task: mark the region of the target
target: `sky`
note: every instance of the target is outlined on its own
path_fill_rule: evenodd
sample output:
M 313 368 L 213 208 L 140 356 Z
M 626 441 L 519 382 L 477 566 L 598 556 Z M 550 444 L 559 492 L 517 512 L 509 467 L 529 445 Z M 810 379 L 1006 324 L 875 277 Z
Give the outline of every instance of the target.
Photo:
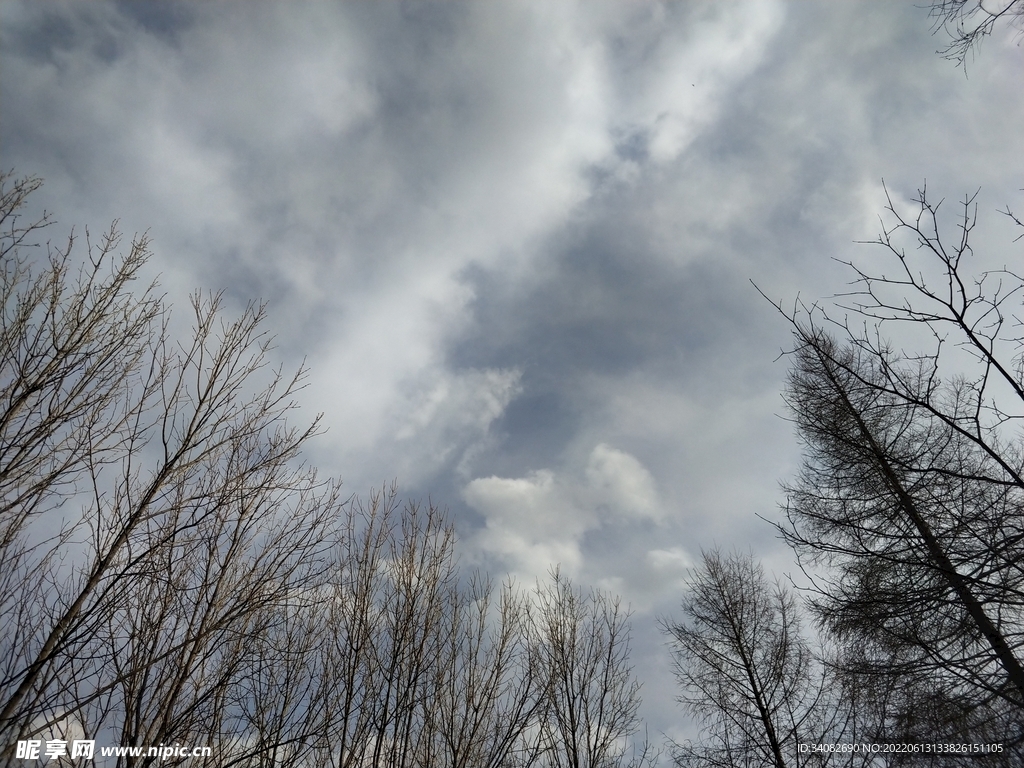
M 824 300 L 846 289 L 852 273 L 839 262 L 880 263 L 881 250 L 862 243 L 877 237 L 887 189 L 897 207 L 908 207 L 923 183 L 955 227 L 956 201 L 979 190 L 976 248 L 991 263 L 1010 263 L 1022 253 L 1003 208 L 1024 209 L 1024 53 L 1018 33 L 999 29 L 961 69 L 935 52 L 946 43 L 920 2 L 613 2 L 341 3 L 0 2 L 0 6 L 0 166 L 46 180 L 32 204 L 56 214 L 55 242 L 74 228 L 102 231 L 116 218 L 126 234 L 148 231 L 155 251 L 150 268 L 182 318 L 193 290 L 224 291 L 228 313 L 265 299 L 280 362 L 310 369 L 302 414 L 322 413 L 327 432 L 309 446 L 306 459 L 359 495 L 396 480 L 403 495 L 447 507 L 459 533 L 462 564 L 530 582 L 556 565 L 580 584 L 616 591 L 633 607 L 634 658 L 651 735 L 683 733 L 658 618 L 677 614 L 683 581 L 703 548 L 750 551 L 780 577 L 793 571 L 789 555 L 764 518 L 779 519 L 783 484 L 799 468 L 800 448 L 782 401 L 790 330 L 759 290 L 785 305 Z

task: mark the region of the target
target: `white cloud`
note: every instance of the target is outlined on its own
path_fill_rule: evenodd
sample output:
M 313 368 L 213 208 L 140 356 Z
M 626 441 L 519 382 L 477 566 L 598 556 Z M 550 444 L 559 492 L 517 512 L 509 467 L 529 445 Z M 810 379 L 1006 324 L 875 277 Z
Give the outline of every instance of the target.
M 539 470 L 520 478 L 487 477 L 472 480 L 463 489 L 463 500 L 485 518 L 485 526 L 469 544 L 528 581 L 543 575 L 550 567 L 558 565 L 571 575 L 580 575 L 586 567 L 585 537 L 602 529 L 644 521 L 655 522 L 662 518 L 662 509 L 652 476 L 634 456 L 601 443 L 594 447 L 582 472 Z M 606 573 L 604 580 L 617 578 Z
M 588 492 L 600 503 L 606 505 L 620 516 L 659 519 L 663 514 L 652 476 L 635 457 L 602 443 L 596 446 L 591 454 L 585 472 L 588 483 Z
M 522 478 L 477 478 L 465 487 L 463 494 L 466 503 L 486 518 L 486 526 L 469 544 L 474 548 L 497 560 L 511 572 L 527 583 L 544 575 L 549 568 L 558 564 L 569 574 L 578 573 L 583 561 L 579 538 L 587 526 L 586 512 L 575 507 L 551 471 L 541 470 Z
M 681 574 L 694 567 L 694 562 L 689 553 L 679 547 L 674 547 L 667 549 L 652 549 L 647 552 L 647 559 L 651 567 L 657 571 L 672 575 Z
M 626 95 L 626 113 L 633 124 L 648 133 L 651 158 L 658 163 L 668 163 L 678 158 L 700 132 L 714 123 L 720 105 L 733 85 L 756 69 L 773 37 L 783 22 L 784 6 L 780 3 L 750 0 L 746 2 L 693 6 L 689 24 L 678 26 L 662 38 L 641 86 L 636 94 Z

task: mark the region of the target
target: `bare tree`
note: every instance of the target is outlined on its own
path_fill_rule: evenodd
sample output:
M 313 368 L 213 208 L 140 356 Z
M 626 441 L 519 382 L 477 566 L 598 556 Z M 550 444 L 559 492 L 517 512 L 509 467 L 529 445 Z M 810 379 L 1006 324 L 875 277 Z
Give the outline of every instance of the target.
M 126 258 L 116 258 L 119 236 L 112 228 L 74 279 L 70 264 L 74 240 L 39 263 L 26 257 L 27 238 L 44 223 L 19 227 L 16 214 L 37 182 L 20 181 L 3 194 L 3 329 L 0 357 L 3 414 L 0 418 L 0 484 L 3 499 L 0 555 L 7 584 L 3 599 L 20 624 L 5 627 L 0 648 L 0 730 L 7 748 L 15 739 L 72 719 L 87 735 L 112 727 L 123 744 L 156 743 L 177 737 L 199 738 L 211 724 L 210 708 L 238 670 L 229 653 L 240 637 L 260 635 L 262 617 L 322 569 L 319 544 L 338 505 L 337 489 L 294 462 L 302 445 L 316 430 L 316 424 L 298 430 L 285 423 L 304 372 L 289 376 L 267 369 L 268 336 L 261 329 L 263 307 L 251 306 L 236 323 L 220 322 L 218 298 L 196 299 L 192 344 L 175 347 L 166 336 L 163 305 L 150 288 L 138 299 L 128 290 L 149 254 L 145 239 L 135 240 Z
M 797 601 L 784 584 L 769 581 L 760 566 L 748 555 L 733 554 L 726 557 L 716 550 L 703 553 L 702 564 L 689 580 L 689 590 L 683 601 L 683 621 L 664 621 L 662 626 L 671 639 L 675 671 L 682 688 L 680 703 L 703 725 L 701 742 L 676 746 L 676 764 L 718 766 L 771 765 L 777 768 L 794 768 L 820 758 L 799 752 L 797 745 L 847 740 L 854 736 L 854 722 L 849 710 L 841 705 L 807 639 L 802 634 Z M 832 756 L 834 765 L 848 763 L 850 754 Z
M 1024 371 L 1015 321 L 1024 281 L 1006 269 L 972 278 L 965 274 L 977 212 L 971 197 L 964 201 L 957 235 L 948 246 L 941 235 L 938 210 L 921 191 L 916 216 L 905 217 L 888 204 L 893 223 L 879 239 L 895 269 L 873 275 L 854 266 L 857 290 L 839 300 L 847 316 L 834 320 L 819 307 L 791 316 L 796 341 L 787 398 L 806 449 L 804 468 L 790 490 L 783 534 L 817 577 L 814 606 L 818 616 L 840 641 L 867 649 L 855 671 L 861 674 L 901 676 L 908 691 L 932 690 L 936 716 L 927 728 L 955 730 L 964 724 L 949 714 L 960 709 L 989 723 L 989 730 L 1020 734 L 1024 692 L 1024 455 L 1018 425 L 1024 404 Z M 900 332 L 905 340 L 926 346 L 923 352 L 906 353 L 884 333 Z
M 224 767 L 335 765 L 341 768 L 608 766 L 624 764 L 628 740 L 637 728 L 638 686 L 628 666 L 628 614 L 602 593 L 582 594 L 559 575 L 530 597 L 508 584 L 496 593 L 485 574 L 464 579 L 457 566 L 455 531 L 441 508 L 401 502 L 394 487 L 360 500 L 342 500 L 339 483 L 323 480 L 300 460 L 302 447 L 318 430 L 318 420 L 299 428 L 288 423 L 306 373 L 285 374 L 269 365 L 271 340 L 263 329 L 264 306 L 252 303 L 235 321 L 223 320 L 219 295 L 194 297 L 191 335 L 180 344 L 169 336 L 169 310 L 152 285 L 135 295 L 130 289 L 150 256 L 146 238 L 137 238 L 122 258 L 116 227 L 74 267 L 76 241 L 33 255 L 33 238 L 50 220 L 22 226 L 18 214 L 38 181 L 0 179 L 0 297 L 0 609 L 0 735 L 5 760 L 17 740 L 58 733 L 137 749 L 172 743 L 210 747 L 203 765 Z M 118 756 L 119 767 L 182 762 L 145 752 Z
M 598 591 L 583 592 L 556 569 L 546 583 L 538 584 L 535 594 L 536 606 L 532 622 L 539 663 L 547 675 L 546 704 L 539 723 L 540 765 L 555 768 L 600 768 L 646 764 L 652 757 L 645 743 L 637 745 L 634 753 L 629 742 L 639 731 L 640 683 L 634 678 L 629 662 L 629 614 L 617 599 Z
M 265 609 L 257 633 L 240 635 L 226 646 L 215 671 L 236 671 L 214 693 L 208 737 L 214 746 L 211 764 L 227 768 L 231 766 L 264 766 L 285 767 L 327 764 L 336 735 L 329 727 L 332 713 L 326 709 L 330 702 L 324 685 L 329 681 L 321 662 L 321 646 L 327 640 L 323 615 L 323 589 L 299 590 L 287 599 Z
M 73 235 L 62 249 L 48 247 L 46 258 L 34 262 L 25 252 L 40 246 L 32 238 L 52 223 L 47 215 L 37 222 L 21 225 L 19 211 L 42 182 L 34 178 L 15 180 L 7 173 L 0 177 L 0 300 L 3 306 L 0 334 L 0 541 L 6 553 L 27 522 L 60 505 L 92 464 L 103 463 L 115 455 L 134 414 L 125 404 L 126 390 L 138 384 L 140 366 L 158 332 L 162 306 L 151 286 L 137 295 L 127 290 L 149 256 L 149 242 L 144 236 L 133 241 L 126 257 L 115 258 L 121 237 L 113 227 L 94 248 L 86 235 L 87 262 L 75 270 L 71 254 L 76 242 Z
M 146 378 L 145 359 L 160 332 L 161 305 L 149 289 L 139 299 L 126 290 L 149 255 L 146 239 L 134 240 L 127 258 L 114 258 L 120 239 L 113 228 L 96 249 L 87 242 L 89 259 L 76 273 L 71 258 L 73 236 L 62 250 L 47 248 L 47 257 L 34 262 L 25 252 L 39 245 L 30 239 L 50 223 L 48 217 L 22 227 L 18 211 L 41 182 L 4 175 L 0 183 L 0 248 L 3 309 L 0 352 L 0 572 L 3 576 L 2 609 L 14 621 L 4 623 L 0 653 L 0 731 L 6 742 L 39 713 L 38 698 L 70 661 L 62 649 L 89 633 L 81 625 L 82 607 L 97 590 L 96 580 L 85 576 L 80 598 L 53 593 L 66 576 L 61 570 L 60 553 L 87 532 L 85 516 L 63 522 L 57 517 L 68 500 L 88 488 L 92 471 L 117 460 L 134 424 L 143 414 L 143 402 L 156 391 Z M 76 666 L 76 678 L 88 664 L 84 657 Z
M 413 765 L 424 733 L 424 718 L 431 672 L 442 660 L 443 648 L 441 637 L 452 593 L 457 588 L 457 572 L 454 559 L 454 532 L 437 507 L 420 508 L 413 505 L 406 507 L 399 521 L 398 535 L 391 537 L 378 608 L 377 621 L 380 628 L 368 658 L 375 674 L 379 675 L 373 720 L 370 727 L 370 764 L 398 767 Z
M 495 598 L 493 584 L 476 576 L 457 594 L 448 616 L 445 651 L 434 675 L 428 700 L 427 723 L 437 745 L 424 764 L 457 768 L 492 768 L 528 764 L 535 755 L 528 742 L 528 730 L 534 726 L 545 702 L 545 678 L 530 645 L 529 614 L 525 596 L 519 594 L 511 583 L 506 583 Z
M 966 59 L 1001 22 L 1024 31 L 1024 0 L 932 0 L 930 15 L 936 19 L 935 29 L 944 31 L 950 39 L 949 44 L 939 52 L 946 58 L 955 61 L 966 68 Z
M 66 673 L 70 660 L 60 650 L 73 639 L 82 606 L 69 596 L 63 617 L 46 615 L 56 599 L 55 585 L 65 580 L 60 557 L 86 534 L 84 518 L 62 520 L 64 504 L 88 487 L 91 469 L 117 460 L 147 396 L 153 394 L 152 382 L 147 385 L 144 361 L 161 330 L 162 307 L 151 287 L 137 296 L 127 290 L 149 255 L 146 238 L 135 239 L 124 259 L 114 256 L 120 239 L 113 227 L 94 248 L 86 235 L 87 261 L 76 270 L 71 254 L 76 241 L 72 236 L 62 249 L 47 247 L 46 256 L 33 260 L 29 255 L 41 245 L 33 239 L 52 222 L 46 214 L 34 223 L 22 224 L 20 211 L 41 181 L 0 175 L 0 297 L 4 306 L 0 328 L 0 611 L 7 618 L 0 627 L 0 732 L 6 748 L 14 734 L 41 711 L 36 701 L 47 686 L 36 684 Z M 84 675 L 88 657 L 75 660 L 75 679 Z

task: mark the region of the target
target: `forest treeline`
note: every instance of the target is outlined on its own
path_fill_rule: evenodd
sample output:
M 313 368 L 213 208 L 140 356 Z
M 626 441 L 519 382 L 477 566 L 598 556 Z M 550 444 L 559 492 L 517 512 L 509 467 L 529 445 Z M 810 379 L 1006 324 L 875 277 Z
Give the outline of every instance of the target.
M 22 223 L 24 205 L 41 182 L 4 173 L 0 188 L 0 761 L 20 766 L 19 741 L 58 765 L 93 764 L 67 749 L 77 739 L 123 746 L 209 746 L 205 757 L 121 756 L 116 765 L 325 766 L 340 768 L 638 768 L 658 762 L 639 719 L 640 687 L 630 665 L 630 613 L 614 596 L 576 586 L 558 570 L 526 587 L 459 568 L 454 530 L 440 508 L 403 501 L 388 487 L 360 501 L 302 462 L 302 448 L 319 430 L 319 421 L 296 425 L 296 397 L 307 375 L 273 366 L 262 304 L 227 319 L 218 294 L 193 296 L 190 334 L 172 335 L 169 308 L 156 285 L 138 286 L 151 251 L 145 236 L 124 245 L 115 225 L 96 241 L 71 237 L 60 247 L 40 242 L 50 218 Z M 801 589 L 769 577 L 752 556 L 708 550 L 690 578 L 679 617 L 662 619 L 684 708 L 700 729 L 694 741 L 668 744 L 663 757 L 679 766 L 737 768 L 1024 765 L 1024 416 L 1024 272 L 1006 266 L 977 269 L 971 241 L 978 210 L 969 196 L 951 230 L 923 189 L 910 213 L 889 202 L 888 223 L 877 242 L 886 260 L 866 269 L 850 263 L 855 283 L 833 306 L 775 306 L 793 328 L 786 399 L 805 456 L 775 526 L 802 568 Z M 941 53 L 962 64 L 999 22 L 1021 28 L 1022 0 L 990 8 L 974 0 L 935 0 L 930 11 L 951 42 Z M 896 751 L 842 749 L 842 745 L 895 745 Z
M 123 256 L 114 227 L 95 242 L 38 245 L 49 218 L 22 225 L 19 213 L 40 182 L 6 175 L 0 183 L 0 604 L 0 732 L 7 761 L 20 740 L 60 746 L 85 738 L 122 746 L 188 745 L 210 747 L 210 766 L 516 766 L 606 768 L 657 763 L 639 720 L 640 686 L 630 667 L 630 614 L 614 596 L 575 586 L 557 570 L 529 589 L 459 569 L 454 530 L 440 508 L 401 501 L 393 487 L 357 500 L 301 462 L 301 449 L 320 426 L 291 424 L 305 374 L 272 367 L 261 305 L 251 305 L 235 320 L 224 319 L 217 295 L 193 298 L 191 336 L 171 338 L 168 308 L 155 285 L 136 287 L 150 250 L 145 237 L 132 242 Z M 849 262 L 855 281 L 833 306 L 776 306 L 793 328 L 786 401 L 804 451 L 803 468 L 787 487 L 783 518 L 773 523 L 803 568 L 802 590 L 769 577 L 750 555 L 708 551 L 690 577 L 679 619 L 663 619 L 684 708 L 701 728 L 695 741 L 668 745 L 664 757 L 681 766 L 1019 766 L 1024 754 L 1024 451 L 1019 422 L 1024 416 L 1024 276 L 1005 267 L 972 274 L 975 198 L 964 199 L 952 233 L 922 189 L 910 214 L 891 203 L 871 271 Z M 905 752 L 819 751 L 821 745 L 918 745 Z M 160 758 L 120 756 L 117 764 L 146 765 Z
M 61 249 L 37 242 L 49 219 L 22 224 L 19 211 L 40 182 L 8 175 L 0 180 L 0 610 L 0 739 L 4 763 L 18 764 L 18 741 L 65 764 L 87 764 L 68 749 L 78 739 L 113 745 L 211 747 L 205 759 L 119 756 L 118 765 L 342 766 L 599 766 L 644 764 L 651 759 L 638 733 L 639 686 L 629 665 L 629 612 L 610 594 L 579 589 L 556 570 L 530 590 L 459 570 L 453 527 L 439 508 L 402 502 L 391 487 L 360 502 L 301 462 L 302 447 L 318 430 L 318 421 L 296 427 L 292 422 L 305 371 L 289 374 L 270 365 L 263 306 L 250 305 L 237 320 L 224 319 L 218 295 L 193 298 L 191 336 L 171 338 L 168 308 L 154 285 L 135 287 L 150 252 L 146 238 L 138 238 L 119 256 L 121 238 L 114 227 L 97 241 L 69 239 Z

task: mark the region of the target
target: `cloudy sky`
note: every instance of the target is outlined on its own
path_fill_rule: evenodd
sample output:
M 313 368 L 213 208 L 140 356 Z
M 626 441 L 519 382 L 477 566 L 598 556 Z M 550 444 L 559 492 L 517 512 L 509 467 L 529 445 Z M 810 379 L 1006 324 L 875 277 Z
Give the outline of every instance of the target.
M 749 549 L 784 574 L 788 556 L 758 514 L 773 518 L 800 454 L 780 398 L 787 326 L 750 283 L 783 302 L 830 297 L 850 279 L 836 258 L 870 264 L 882 254 L 856 242 L 877 235 L 885 185 L 900 206 L 923 184 L 955 214 L 955 200 L 980 189 L 978 247 L 998 262 L 1021 258 L 1002 208 L 1024 209 L 1024 49 L 1011 31 L 988 38 L 965 72 L 934 53 L 943 44 L 920 2 L 749 2 L 227 3 L 0 2 L 0 155 L 3 167 L 46 179 L 34 205 L 54 211 L 61 227 L 104 229 L 116 217 L 127 234 L 148 230 L 154 242 L 153 272 L 177 307 L 197 288 L 224 290 L 235 311 L 251 299 L 266 299 L 281 361 L 311 368 L 305 413 L 322 412 L 329 431 L 310 448 L 309 459 L 359 494 L 396 478 L 405 494 L 448 506 L 460 532 L 463 562 L 530 580 L 556 563 L 580 582 L 616 590 L 634 606 L 635 647 L 652 734 L 677 728 L 667 661 L 654 618 L 673 612 L 687 566 L 709 545 Z

